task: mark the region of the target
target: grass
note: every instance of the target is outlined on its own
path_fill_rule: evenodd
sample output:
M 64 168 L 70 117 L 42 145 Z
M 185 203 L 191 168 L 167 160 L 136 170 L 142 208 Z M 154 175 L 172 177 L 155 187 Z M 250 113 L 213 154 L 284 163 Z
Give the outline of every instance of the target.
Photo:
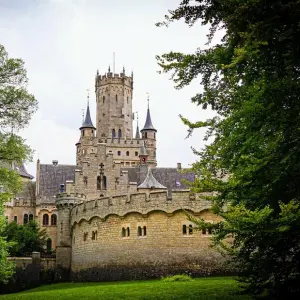
M 176 299 L 180 300 L 187 299 L 230 299 L 245 300 L 252 299 L 248 296 L 242 295 L 235 280 L 229 277 L 211 277 L 207 278 L 194 279 L 190 281 L 182 281 L 166 282 L 162 280 L 140 281 L 101 283 L 64 283 L 45 286 L 30 290 L 20 293 L 0 296 L 0 300 L 65 300 L 69 299 L 76 300 L 88 300 L 125 299 L 131 300 L 136 299 Z

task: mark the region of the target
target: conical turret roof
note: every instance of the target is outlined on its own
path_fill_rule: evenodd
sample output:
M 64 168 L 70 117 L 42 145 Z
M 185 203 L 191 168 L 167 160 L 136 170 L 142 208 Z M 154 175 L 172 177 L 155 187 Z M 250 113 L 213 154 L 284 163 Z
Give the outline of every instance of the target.
M 148 105 L 147 112 L 146 121 L 144 126 L 142 130 L 140 131 L 151 130 L 156 132 L 157 131 L 154 127 L 152 123 L 150 112 L 149 103 L 149 97 L 148 99 Z
M 87 109 L 85 119 L 81 127 L 80 126 L 80 130 L 84 128 L 89 128 L 96 129 L 93 124 L 91 118 L 90 113 L 89 104 L 87 104 Z
M 147 175 L 144 181 L 138 187 L 138 189 L 166 189 L 168 188 L 164 186 L 157 181 L 153 175 L 151 171 L 151 169 L 149 166 Z

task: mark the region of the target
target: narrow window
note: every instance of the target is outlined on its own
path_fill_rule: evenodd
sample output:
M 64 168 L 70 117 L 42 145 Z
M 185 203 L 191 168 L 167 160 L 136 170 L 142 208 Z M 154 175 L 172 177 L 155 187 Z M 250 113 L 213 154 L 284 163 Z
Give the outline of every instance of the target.
M 128 100 L 129 98 L 127 96 L 127 103 L 128 105 Z
M 185 235 L 187 234 L 187 229 L 186 225 L 183 225 L 182 231 L 184 236 Z
M 97 176 L 97 190 L 100 190 L 101 188 L 101 177 L 99 176 Z
M 106 190 L 107 188 L 107 180 L 106 176 L 103 176 L 103 189 Z
M 127 227 L 127 237 L 131 236 L 130 235 L 130 229 L 131 228 Z
M 190 223 L 189 228 L 189 235 L 192 235 L 193 233 L 193 227 Z
M 87 186 L 88 182 L 88 177 L 86 176 L 83 177 L 84 185 Z
M 43 225 L 45 226 L 49 224 L 49 218 L 48 214 L 44 214 L 43 217 Z
M 84 233 L 83 238 L 84 241 L 87 241 L 88 233 L 86 233 L 88 232 Z
M 124 227 L 122 229 L 122 237 L 126 237 L 126 231 Z
M 85 131 L 83 129 L 82 131 L 82 136 L 86 135 L 85 134 Z
M 52 249 L 52 241 L 49 237 L 46 242 L 47 252 L 50 252 Z
M 116 99 L 116 103 L 118 100 L 118 95 L 116 95 L 115 97 Z
M 116 134 L 115 129 L 112 129 L 112 138 L 115 138 Z
M 33 221 L 33 214 L 29 214 L 29 222 L 32 221 Z
M 23 220 L 23 224 L 27 224 L 28 222 L 28 214 L 24 214 Z
M 146 236 L 147 235 L 146 226 L 144 226 L 143 229 L 143 236 Z
M 56 226 L 57 224 L 57 215 L 56 214 L 52 214 L 51 217 L 51 224 L 52 226 Z
M 145 139 L 147 139 L 147 133 L 146 131 L 144 135 Z
M 121 156 L 121 151 L 119 151 L 117 152 L 118 156 Z
M 129 156 L 129 151 L 126 151 L 126 156 Z
M 105 102 L 105 96 L 103 96 L 102 100 L 103 98 L 103 105 Z
M 156 133 L 154 131 L 154 140 L 156 137 Z
M 205 235 L 206 235 L 206 229 L 204 227 L 202 230 L 202 234 Z
M 142 229 L 139 225 L 138 230 L 138 232 L 137 233 L 139 237 L 142 236 Z
M 95 233 L 96 232 L 92 231 L 92 240 L 95 240 Z
M 138 152 L 136 150 L 135 155 L 136 156 L 138 156 Z
M 17 222 L 17 216 L 14 216 L 14 222 L 18 223 Z
M 118 131 L 118 139 L 120 139 L 122 137 L 122 133 L 120 128 Z

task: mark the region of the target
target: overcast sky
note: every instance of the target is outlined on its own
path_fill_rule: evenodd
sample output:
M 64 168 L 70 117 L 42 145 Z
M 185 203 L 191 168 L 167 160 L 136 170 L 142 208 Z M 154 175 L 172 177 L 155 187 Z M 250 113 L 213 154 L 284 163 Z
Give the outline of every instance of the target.
M 134 71 L 134 86 L 133 111 L 138 111 L 140 118 L 140 128 L 144 125 L 147 105 L 146 95 L 149 91 L 152 120 L 157 130 L 157 151 L 158 167 L 175 167 L 177 162 L 181 162 L 185 168 L 198 159 L 191 151 L 191 146 L 200 149 L 203 145 L 204 130 L 199 130 L 190 138 L 186 140 L 187 130 L 177 115 L 181 114 L 193 121 L 202 120 L 212 115 L 211 111 L 203 110 L 190 102 L 190 98 L 202 89 L 197 81 L 182 90 L 175 90 L 169 74 L 161 75 L 157 73 L 159 69 L 155 56 L 170 51 L 193 53 L 197 47 L 203 48 L 206 41 L 207 29 L 199 23 L 191 29 L 182 22 L 175 23 L 168 28 L 157 28 L 154 23 L 162 20 L 168 9 L 175 9 L 180 1 L 172 0 L 153 0 L 149 1 L 133 0 L 116 0 L 112 1 L 96 0 L 0 0 L 0 43 L 3 44 L 11 57 L 21 57 L 25 62 L 29 79 L 29 91 L 35 95 L 39 102 L 39 110 L 33 117 L 28 127 L 21 134 L 35 151 L 34 161 L 26 164 L 28 171 L 35 176 L 36 161 L 39 156 L 41 163 L 51 163 L 55 158 L 61 164 L 75 164 L 75 146 L 80 134 L 79 130 L 82 120 L 82 109 L 86 107 L 86 89 L 91 89 L 91 111 L 94 124 L 96 116 L 95 108 L 94 80 L 97 69 L 103 75 L 112 63 L 114 51 L 116 56 L 116 72 L 121 72 L 124 65 L 127 75 Z

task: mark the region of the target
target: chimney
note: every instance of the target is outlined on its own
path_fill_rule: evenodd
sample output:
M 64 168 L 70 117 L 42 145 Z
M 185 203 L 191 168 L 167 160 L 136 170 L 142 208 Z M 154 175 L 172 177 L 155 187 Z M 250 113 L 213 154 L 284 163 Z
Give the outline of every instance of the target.
M 58 165 L 58 160 L 52 160 L 52 164 L 55 166 Z
M 177 163 L 177 170 L 181 170 L 182 168 L 181 163 Z

